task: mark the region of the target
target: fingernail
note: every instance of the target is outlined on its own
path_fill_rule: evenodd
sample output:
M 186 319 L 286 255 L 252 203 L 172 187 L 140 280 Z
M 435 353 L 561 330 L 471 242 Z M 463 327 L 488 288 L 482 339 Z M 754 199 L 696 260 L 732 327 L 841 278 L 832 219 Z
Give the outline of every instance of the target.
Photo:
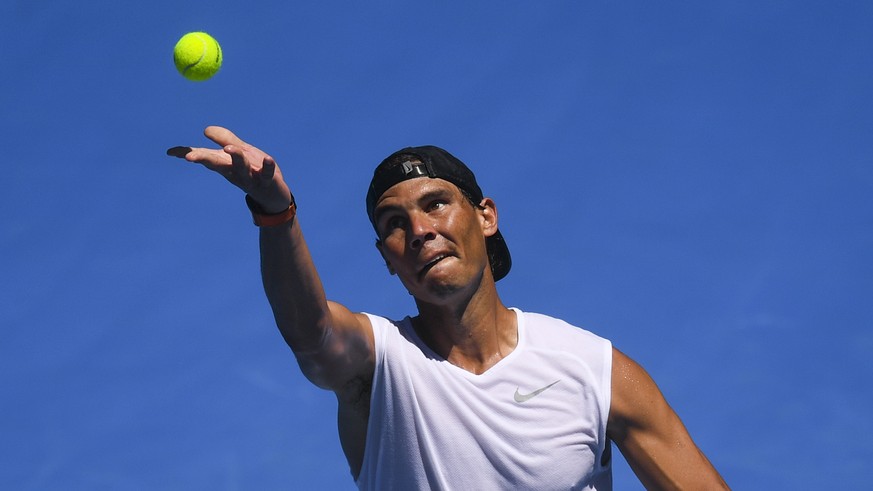
M 176 157 L 180 158 L 184 158 L 186 155 L 192 151 L 191 147 L 180 146 L 176 146 L 171 148 L 166 151 L 167 155 Z

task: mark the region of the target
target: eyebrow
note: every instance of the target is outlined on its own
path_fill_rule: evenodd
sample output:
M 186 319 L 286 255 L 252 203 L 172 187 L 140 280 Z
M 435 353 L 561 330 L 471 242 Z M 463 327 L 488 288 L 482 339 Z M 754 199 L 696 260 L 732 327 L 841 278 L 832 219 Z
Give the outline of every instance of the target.
M 427 191 L 418 198 L 419 203 L 424 202 L 428 202 L 438 198 L 444 198 L 451 197 L 455 194 L 449 190 L 444 188 L 438 188 Z
M 417 198 L 417 203 L 428 202 L 440 198 L 451 198 L 454 194 L 448 189 L 441 187 L 425 191 L 422 195 Z M 388 205 L 377 204 L 374 211 L 374 220 L 378 227 L 378 225 L 383 215 L 393 210 L 402 209 L 402 206 L 388 204 Z

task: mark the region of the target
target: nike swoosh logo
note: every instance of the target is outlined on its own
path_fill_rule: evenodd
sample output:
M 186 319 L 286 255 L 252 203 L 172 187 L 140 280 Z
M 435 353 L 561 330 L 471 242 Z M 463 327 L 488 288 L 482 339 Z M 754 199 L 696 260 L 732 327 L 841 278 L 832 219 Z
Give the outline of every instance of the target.
M 527 394 L 521 394 L 517 388 L 514 395 L 514 400 L 519 403 L 523 403 L 535 397 L 556 384 L 561 381 L 556 379 L 556 381 L 546 386 Z

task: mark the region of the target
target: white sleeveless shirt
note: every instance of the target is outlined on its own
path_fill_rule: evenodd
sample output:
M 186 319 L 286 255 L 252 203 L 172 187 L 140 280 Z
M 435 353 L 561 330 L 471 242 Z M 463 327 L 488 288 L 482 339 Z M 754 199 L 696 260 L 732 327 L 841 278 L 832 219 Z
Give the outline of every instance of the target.
M 453 365 L 429 349 L 416 334 L 408 317 L 399 323 L 368 314 L 375 336 L 376 361 L 363 466 L 356 482 L 364 490 L 412 490 L 416 489 L 451 490 L 612 490 L 610 446 L 605 433 L 610 404 L 612 351 L 611 342 L 556 318 L 515 310 L 518 320 L 518 344 L 514 351 L 479 376 Z

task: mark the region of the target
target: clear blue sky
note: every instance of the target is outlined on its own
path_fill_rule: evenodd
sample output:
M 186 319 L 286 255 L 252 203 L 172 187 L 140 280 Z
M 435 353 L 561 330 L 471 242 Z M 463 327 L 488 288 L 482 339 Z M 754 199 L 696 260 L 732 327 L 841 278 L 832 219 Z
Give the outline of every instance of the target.
M 486 193 L 495 199 L 515 267 L 499 287 L 507 304 L 564 318 L 610 339 L 649 370 L 702 448 L 735 489 L 868 489 L 873 478 L 873 389 L 873 5 L 869 2 L 640 2 L 551 1 L 199 2 L 42 2 L 7 0 L 0 7 L 0 139 L 4 153 L 0 238 L 0 488 L 22 490 L 353 489 L 336 435 L 333 396 L 307 384 L 273 325 L 258 275 L 257 236 L 240 193 L 212 173 L 164 155 L 173 145 L 205 145 L 204 126 L 221 124 L 276 156 L 297 197 L 303 226 L 330 297 L 356 309 L 397 317 L 412 312 L 412 301 L 380 261 L 363 207 L 366 187 L 375 163 L 403 145 L 442 145 L 474 167 Z M 192 83 L 175 73 L 171 49 L 182 33 L 206 29 L 224 46 L 225 66 L 210 82 Z M 624 463 L 616 465 L 617 489 L 641 489 Z

